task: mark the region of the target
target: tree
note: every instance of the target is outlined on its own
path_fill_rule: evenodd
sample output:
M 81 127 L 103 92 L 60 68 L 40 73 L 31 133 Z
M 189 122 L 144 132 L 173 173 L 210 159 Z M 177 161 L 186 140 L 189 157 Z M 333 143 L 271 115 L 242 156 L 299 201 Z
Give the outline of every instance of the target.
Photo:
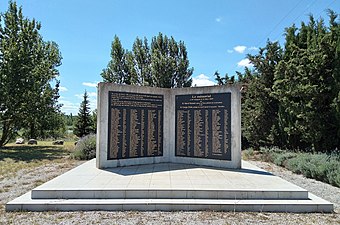
M 143 86 L 152 86 L 153 84 L 151 70 L 151 58 L 150 49 L 148 43 L 148 41 L 145 37 L 143 41 L 137 37 L 133 45 L 133 49 L 132 50 L 134 58 L 134 64 L 130 64 L 130 70 L 128 70 L 132 73 L 135 73 L 137 78 L 138 78 L 138 82 L 137 83 Z
M 128 72 L 126 58 L 126 52 L 123 48 L 118 36 L 115 35 L 114 39 L 111 46 L 111 59 L 106 69 L 103 70 L 101 74 L 105 82 L 109 82 L 121 84 L 129 84 L 131 83 L 129 79 L 128 78 Z
M 167 88 L 171 88 L 190 87 L 192 83 L 191 76 L 193 72 L 193 68 L 189 68 L 189 62 L 186 49 L 184 42 L 180 41 L 178 44 L 173 37 L 169 38 L 160 33 L 157 37 L 153 37 L 151 45 L 151 69 L 153 84 L 152 86 Z
M 39 33 L 41 24 L 34 19 L 30 20 L 23 17 L 22 8 L 18 8 L 15 2 L 10 1 L 8 10 L 0 16 L 0 96 L 0 126 L 1 130 L 0 142 L 0 146 L 6 144 L 16 133 L 20 128 L 26 128 L 33 137 L 38 135 L 36 131 L 43 127 L 44 120 L 41 116 L 43 112 L 50 113 L 58 111 L 56 103 L 59 96 L 57 92 L 58 87 L 52 89 L 50 82 L 56 79 L 59 74 L 56 68 L 61 65 L 61 55 L 55 42 L 45 42 Z
M 96 133 L 97 131 L 97 109 L 96 109 L 92 111 L 91 119 L 93 123 L 92 124 L 92 129 L 93 133 Z
M 278 43 L 279 42 L 272 42 L 268 41 L 266 47 L 260 49 L 258 55 L 248 55 L 248 58 L 255 68 L 252 72 L 252 77 L 251 81 L 248 85 L 243 104 L 242 113 L 244 121 L 244 130 L 243 128 L 244 135 L 247 139 L 255 147 L 267 145 L 277 145 L 281 134 L 278 130 L 277 121 L 278 101 L 271 95 L 274 81 L 274 76 L 276 65 L 281 61 L 282 55 L 282 49 Z
M 85 136 L 89 134 L 93 131 L 93 124 L 90 112 L 90 108 L 89 105 L 90 103 L 88 99 L 88 95 L 86 91 L 85 92 L 83 96 L 83 101 L 81 102 L 79 110 L 77 119 L 73 132 L 76 136 L 81 137 Z
M 156 37 L 153 37 L 150 47 L 146 38 L 143 41 L 137 37 L 133 45 L 132 51 L 124 50 L 118 37 L 116 35 L 111 47 L 111 59 L 106 69 L 103 70 L 102 75 L 104 81 L 122 84 L 129 84 L 147 86 L 153 86 L 167 88 L 187 87 L 191 86 L 192 81 L 191 77 L 193 72 L 193 68 L 189 68 L 189 61 L 186 48 L 184 42 L 176 42 L 173 37 L 169 38 L 161 33 Z
M 230 76 L 226 73 L 224 77 L 221 77 L 219 72 L 217 71 L 214 74 L 216 82 L 217 80 L 217 85 L 224 85 L 231 84 L 235 83 L 235 76 L 228 77 Z M 241 74 L 242 73 L 238 73 L 239 77 Z
M 275 74 L 275 82 L 273 88 L 273 93 L 278 100 L 280 105 L 279 112 L 280 123 L 287 136 L 286 146 L 290 148 L 295 148 L 310 149 L 314 151 L 327 151 L 339 147 L 340 141 L 340 123 L 336 110 L 339 105 L 339 59 L 338 52 L 340 41 L 339 24 L 335 23 L 336 16 L 335 12 L 330 11 L 330 27 L 325 26 L 323 20 L 315 21 L 311 15 L 308 24 L 302 23 L 299 29 L 293 26 L 286 29 L 286 40 L 284 58 L 277 66 Z

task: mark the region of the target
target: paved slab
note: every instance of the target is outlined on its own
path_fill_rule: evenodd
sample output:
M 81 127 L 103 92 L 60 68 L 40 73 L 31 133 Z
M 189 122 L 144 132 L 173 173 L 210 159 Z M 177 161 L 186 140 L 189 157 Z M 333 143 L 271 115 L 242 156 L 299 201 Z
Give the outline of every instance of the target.
M 102 170 L 95 167 L 95 161 L 91 160 L 76 168 L 34 189 L 39 190 L 78 189 L 134 189 L 138 188 L 153 189 L 180 189 L 184 188 L 189 189 L 210 189 L 223 190 L 227 189 L 232 190 L 249 190 L 298 190 L 300 191 L 305 190 L 284 180 L 254 166 L 247 162 L 243 161 L 243 169 L 238 170 L 218 169 L 210 167 L 198 166 L 183 164 L 176 164 L 166 163 L 146 165 L 132 166 Z
M 242 163 L 242 169 L 236 170 L 181 164 L 166 163 L 113 168 L 104 170 L 96 168 L 95 160 L 91 160 L 40 186 L 28 193 L 6 204 L 6 210 L 30 210 L 34 211 L 53 210 L 126 210 L 130 209 L 143 210 L 190 210 L 199 209 L 247 211 L 270 211 L 293 212 L 330 212 L 334 209 L 332 204 L 313 195 L 309 194 L 306 190 L 288 182 L 244 161 Z

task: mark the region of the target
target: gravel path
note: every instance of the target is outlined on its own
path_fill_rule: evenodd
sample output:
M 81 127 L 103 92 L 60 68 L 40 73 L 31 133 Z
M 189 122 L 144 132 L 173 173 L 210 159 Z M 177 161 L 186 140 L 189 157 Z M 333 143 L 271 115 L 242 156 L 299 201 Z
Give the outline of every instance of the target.
M 288 181 L 299 186 L 320 197 L 333 203 L 334 205 L 335 212 L 340 213 L 340 188 L 335 187 L 326 183 L 312 179 L 306 178 L 301 175 L 295 174 L 290 171 L 271 163 L 264 162 L 258 161 L 248 161 L 251 163 Z
M 78 212 L 4 212 L 4 205 L 5 203 L 62 173 L 80 164 L 82 162 L 68 162 L 56 164 L 50 164 L 36 168 L 33 170 L 23 170 L 18 172 L 16 176 L 11 179 L 2 180 L 0 184 L 0 201 L 1 205 L 0 212 L 0 224 L 156 224 L 190 224 L 194 225 L 209 224 L 311 224 L 340 224 L 340 189 L 327 184 L 310 179 L 304 178 L 303 176 L 294 174 L 287 170 L 270 163 L 252 161 L 250 162 L 301 187 L 305 188 L 316 195 L 334 203 L 335 209 L 335 213 L 328 214 L 316 213 L 304 214 L 282 213 L 251 213 L 247 212 L 243 213 L 202 211 L 194 212 L 113 212 L 98 211 Z

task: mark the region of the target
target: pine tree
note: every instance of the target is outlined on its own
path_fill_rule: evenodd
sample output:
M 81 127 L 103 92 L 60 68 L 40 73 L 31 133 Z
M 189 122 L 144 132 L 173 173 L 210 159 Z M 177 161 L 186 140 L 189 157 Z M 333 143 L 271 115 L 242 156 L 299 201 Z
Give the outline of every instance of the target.
M 85 136 L 89 134 L 93 131 L 93 125 L 92 118 L 90 113 L 90 109 L 89 105 L 90 103 L 88 99 L 88 95 L 86 91 L 85 92 L 83 96 L 83 101 L 81 102 L 78 114 L 77 119 L 73 132 L 76 136 L 81 137 Z

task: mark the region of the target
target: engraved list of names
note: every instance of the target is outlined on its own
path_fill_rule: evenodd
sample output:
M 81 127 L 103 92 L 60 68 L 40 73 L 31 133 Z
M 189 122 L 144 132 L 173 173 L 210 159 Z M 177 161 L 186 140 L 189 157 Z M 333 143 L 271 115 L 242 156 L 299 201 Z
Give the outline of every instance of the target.
M 121 159 L 145 157 L 158 156 L 163 156 L 163 95 L 146 94 L 126 92 L 117 92 L 109 91 L 109 108 L 108 141 L 108 159 Z
M 226 160 L 231 160 L 231 97 L 230 93 L 216 93 L 212 94 L 175 95 L 176 118 L 175 125 L 176 135 L 175 155 L 182 157 L 191 157 Z

